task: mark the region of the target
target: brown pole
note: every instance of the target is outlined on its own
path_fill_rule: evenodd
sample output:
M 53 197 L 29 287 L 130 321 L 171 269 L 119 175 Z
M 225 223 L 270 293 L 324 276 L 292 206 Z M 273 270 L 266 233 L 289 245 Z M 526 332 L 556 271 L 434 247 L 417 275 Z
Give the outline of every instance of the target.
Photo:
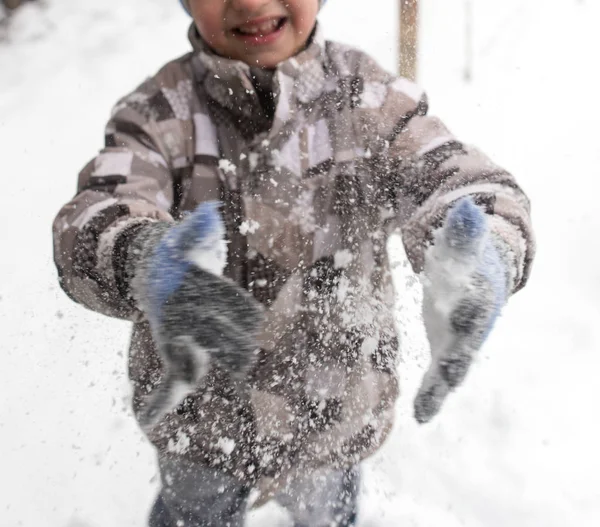
M 416 80 L 417 72 L 418 40 L 418 0 L 400 0 L 400 24 L 399 55 L 399 71 L 401 76 L 406 77 L 412 80 Z
M 473 77 L 474 60 L 473 25 L 473 8 L 471 0 L 465 0 L 465 50 L 466 54 L 464 76 L 465 81 L 471 81 Z

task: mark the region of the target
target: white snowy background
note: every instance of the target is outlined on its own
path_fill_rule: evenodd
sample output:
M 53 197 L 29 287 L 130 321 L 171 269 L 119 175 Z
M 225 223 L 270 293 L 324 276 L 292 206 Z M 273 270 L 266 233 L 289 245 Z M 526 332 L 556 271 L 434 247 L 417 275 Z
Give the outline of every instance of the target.
M 412 399 L 426 364 L 426 345 L 418 314 L 419 291 L 403 263 L 397 241 L 391 248 L 398 260 L 399 322 L 403 335 L 402 396 L 398 404 L 396 429 L 382 451 L 367 463 L 359 526 L 444 527 L 594 527 L 600 525 L 600 330 L 599 209 L 600 171 L 600 74 L 598 70 L 600 3 L 596 0 L 477 0 L 473 9 L 474 79 L 469 85 L 462 80 L 465 61 L 465 0 L 423 0 L 420 81 L 430 94 L 431 106 L 463 140 L 474 143 L 515 174 L 531 197 L 539 250 L 529 287 L 513 298 L 463 388 L 452 397 L 432 425 L 418 426 L 412 419 Z M 94 314 L 70 302 L 58 287 L 51 254 L 51 222 L 59 207 L 74 194 L 77 172 L 102 144 L 103 126 L 113 102 L 166 62 L 187 50 L 185 32 L 188 21 L 175 0 L 108 0 L 102 1 L 50 0 L 25 6 L 0 33 L 0 193 L 0 527 L 142 527 L 158 486 L 154 456 L 129 412 L 126 355 L 129 325 Z M 328 36 L 364 48 L 392 70 L 395 64 L 396 0 L 330 0 L 321 17 Z M 285 516 L 272 505 L 253 513 L 249 526 L 287 526 Z

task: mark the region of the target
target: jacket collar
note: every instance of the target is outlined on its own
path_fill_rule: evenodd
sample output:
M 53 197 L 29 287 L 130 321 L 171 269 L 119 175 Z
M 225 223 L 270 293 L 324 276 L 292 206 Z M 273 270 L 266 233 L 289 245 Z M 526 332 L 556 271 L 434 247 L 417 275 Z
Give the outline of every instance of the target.
M 324 69 L 325 49 L 325 41 L 318 23 L 309 44 L 304 50 L 295 56 L 279 64 L 272 74 L 272 79 L 264 70 L 259 71 L 240 61 L 228 59 L 217 55 L 203 40 L 199 35 L 194 24 L 191 25 L 188 36 L 194 50 L 194 56 L 192 62 L 196 79 L 204 88 L 208 96 L 239 119 L 255 120 L 264 115 L 255 87 L 256 78 L 265 90 L 265 82 L 270 85 L 270 89 L 276 102 L 275 119 L 285 123 L 292 117 L 295 108 L 303 104 L 309 104 L 321 96 L 325 88 L 325 73 Z

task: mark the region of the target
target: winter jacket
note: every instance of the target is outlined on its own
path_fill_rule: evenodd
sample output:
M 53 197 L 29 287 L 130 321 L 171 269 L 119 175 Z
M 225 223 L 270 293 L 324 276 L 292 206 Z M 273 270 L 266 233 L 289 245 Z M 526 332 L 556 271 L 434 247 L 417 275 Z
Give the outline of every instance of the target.
M 390 431 L 398 388 L 396 369 L 399 344 L 393 321 L 394 296 L 386 247 L 389 234 L 400 228 L 409 260 L 416 271 L 422 270 L 424 250 L 450 205 L 462 196 L 470 195 L 488 212 L 492 228 L 513 251 L 512 291 L 525 285 L 534 253 L 528 200 L 511 175 L 474 148 L 458 141 L 438 119 L 427 115 L 427 97 L 414 83 L 386 72 L 364 53 L 341 44 L 324 41 L 318 26 L 307 49 L 268 72 L 212 54 L 192 27 L 189 34 L 194 51 L 169 63 L 116 105 L 106 129 L 105 148 L 80 173 L 77 194 L 59 213 L 54 224 L 55 259 L 63 289 L 76 301 L 95 311 L 134 322 L 130 354 L 130 375 L 134 388 L 133 406 L 136 411 L 160 380 L 161 367 L 144 314 L 136 308 L 122 263 L 130 237 L 146 222 L 175 220 L 204 200 L 221 200 L 230 244 L 226 275 L 251 292 L 267 309 L 257 360 L 246 392 L 233 388 L 225 372 L 214 365 L 205 384 L 163 420 L 148 437 L 160 451 L 174 453 L 223 469 L 265 490 L 283 474 L 325 465 L 350 466 L 377 450 Z

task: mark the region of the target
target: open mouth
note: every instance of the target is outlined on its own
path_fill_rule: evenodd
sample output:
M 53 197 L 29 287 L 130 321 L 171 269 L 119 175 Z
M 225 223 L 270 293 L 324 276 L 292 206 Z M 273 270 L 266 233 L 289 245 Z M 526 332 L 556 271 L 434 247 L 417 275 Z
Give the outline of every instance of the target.
M 252 21 L 242 25 L 235 27 L 232 31 L 236 36 L 245 39 L 258 40 L 262 40 L 266 38 L 275 36 L 284 28 L 288 21 L 287 17 L 272 17 L 267 19 Z

